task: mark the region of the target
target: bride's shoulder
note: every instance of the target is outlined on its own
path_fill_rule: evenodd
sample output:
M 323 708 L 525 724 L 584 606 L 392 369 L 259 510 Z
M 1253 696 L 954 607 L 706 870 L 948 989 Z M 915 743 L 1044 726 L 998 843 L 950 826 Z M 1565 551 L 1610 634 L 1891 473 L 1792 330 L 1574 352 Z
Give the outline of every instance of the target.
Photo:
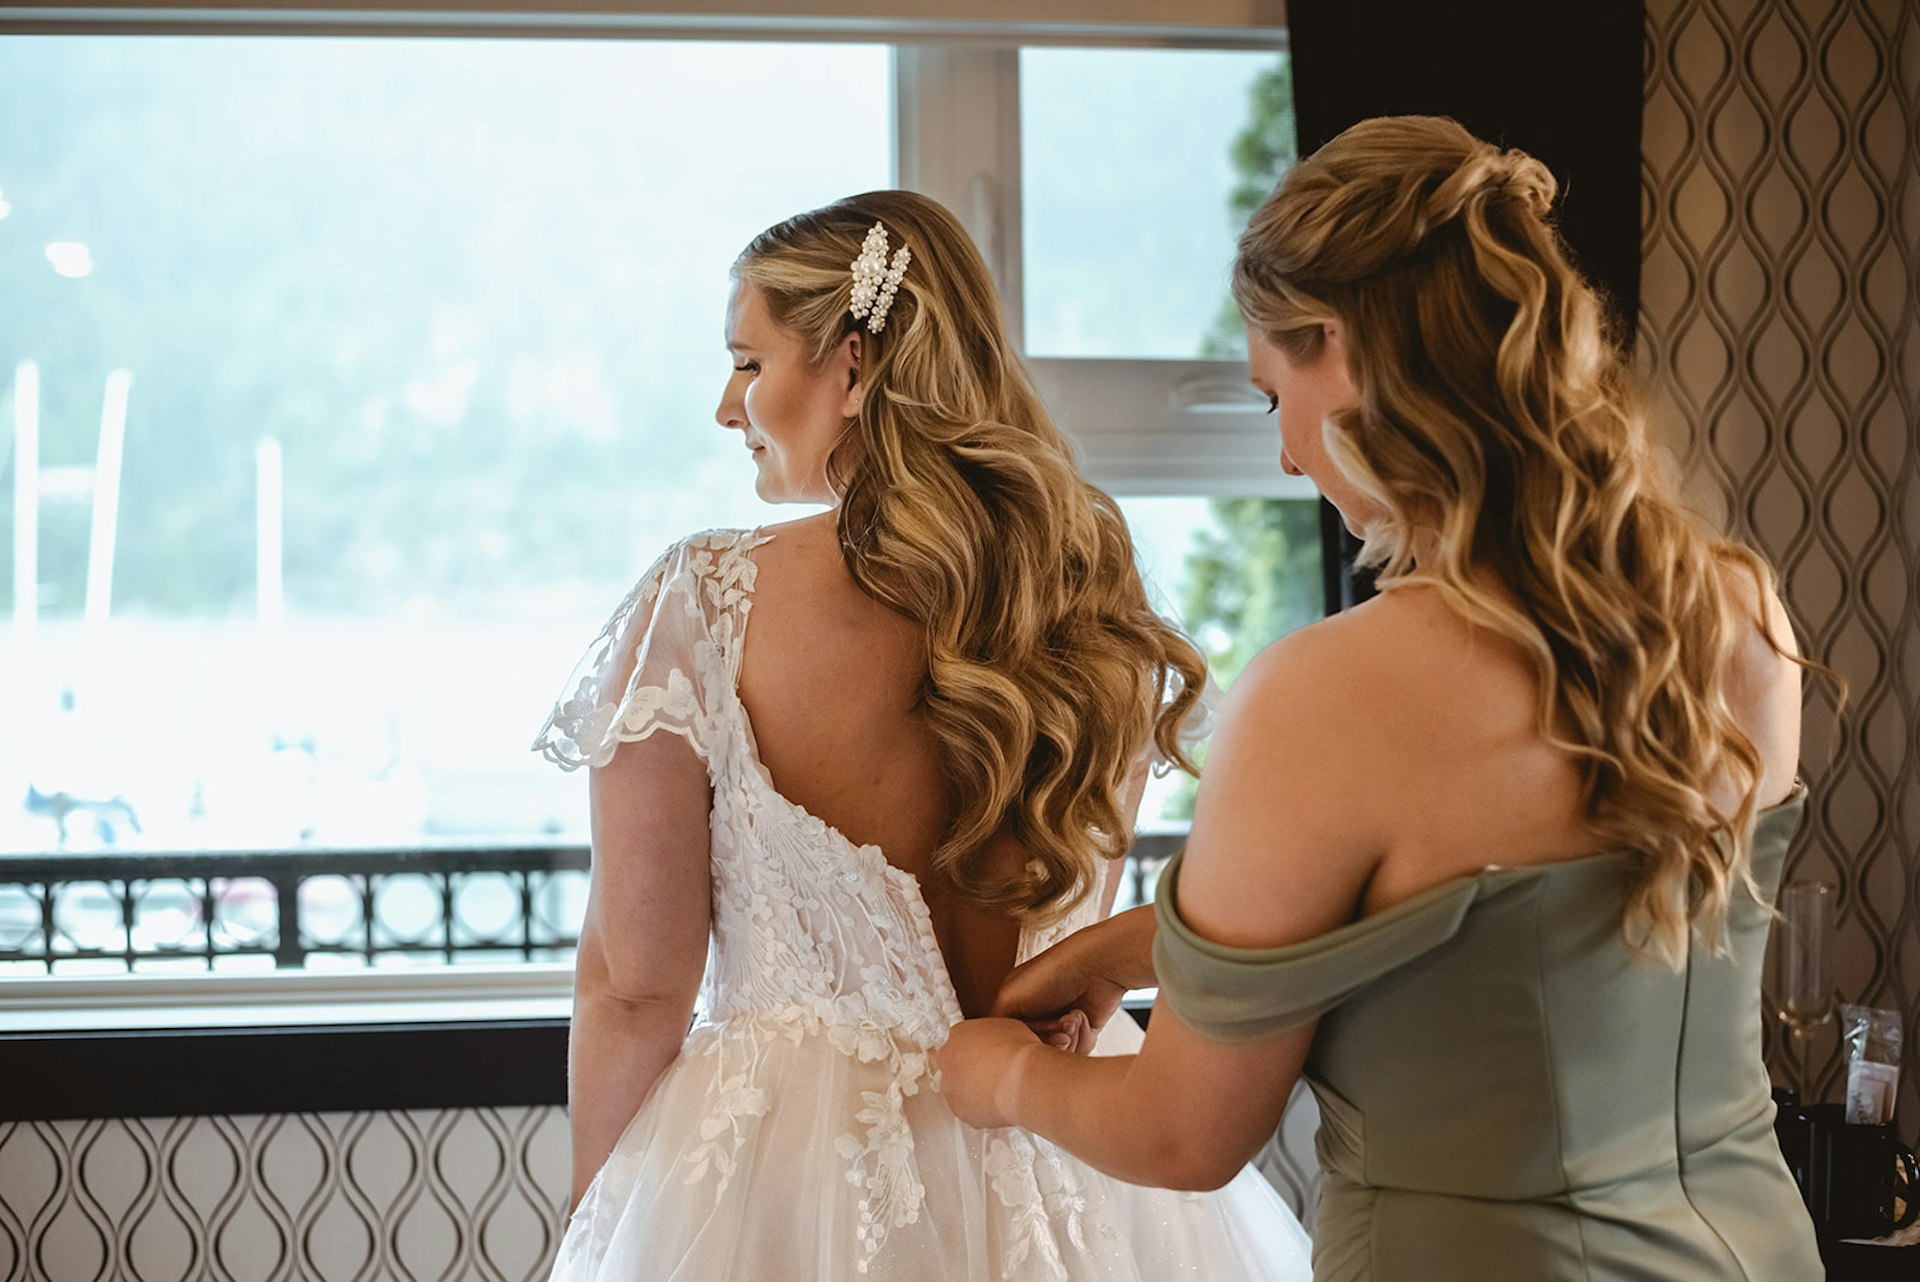
M 642 583 L 657 583 L 683 576 L 706 577 L 720 571 L 730 563 L 748 556 L 769 537 L 763 530 L 742 528 L 709 528 L 678 538 L 657 553 L 641 578 Z
M 685 536 L 668 545 L 659 558 L 663 561 L 751 550 L 758 544 L 767 540 L 771 536 L 761 529 L 735 528 L 709 528 Z
M 811 617 L 855 590 L 839 546 L 834 513 L 830 511 L 783 523 L 749 528 L 714 528 L 687 535 L 665 548 L 636 586 L 634 595 L 647 601 L 662 595 L 680 595 L 709 617 L 742 612 L 750 605 L 757 617 L 796 614 Z M 778 628 L 771 617 L 756 629 L 762 633 Z
M 836 582 L 847 575 L 839 541 L 835 512 L 827 511 L 795 520 L 756 528 L 746 536 L 755 568 L 757 591 L 793 591 L 803 596 L 812 596 L 829 581 Z

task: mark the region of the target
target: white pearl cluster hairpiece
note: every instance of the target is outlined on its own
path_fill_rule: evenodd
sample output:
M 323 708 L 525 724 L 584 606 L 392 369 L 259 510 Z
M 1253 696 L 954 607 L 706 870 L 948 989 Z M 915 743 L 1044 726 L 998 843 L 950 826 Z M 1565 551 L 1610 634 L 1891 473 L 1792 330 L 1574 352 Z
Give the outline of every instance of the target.
M 893 256 L 890 268 L 888 264 L 889 237 L 884 225 L 877 221 L 866 235 L 860 254 L 851 264 L 853 280 L 850 312 L 856 320 L 867 318 L 869 331 L 877 334 L 884 329 L 886 316 L 912 256 L 909 248 L 903 244 Z

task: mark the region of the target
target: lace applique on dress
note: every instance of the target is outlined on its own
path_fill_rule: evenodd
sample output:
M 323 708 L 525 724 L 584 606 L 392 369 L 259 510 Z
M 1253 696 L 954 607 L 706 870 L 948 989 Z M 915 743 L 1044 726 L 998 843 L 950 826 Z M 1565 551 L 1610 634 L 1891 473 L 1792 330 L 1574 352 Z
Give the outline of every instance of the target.
M 863 1249 L 856 1267 L 865 1274 L 893 1230 L 918 1222 L 925 1196 L 915 1160 L 915 1141 L 903 1109 L 904 1098 L 917 1094 L 927 1073 L 927 1056 L 922 1052 L 901 1054 L 896 1047 L 891 1053 L 892 1078 L 881 1091 L 861 1091 L 862 1108 L 854 1115 L 855 1125 L 865 1127 L 864 1137 L 844 1133 L 835 1144 L 839 1155 L 850 1162 L 847 1181 L 861 1190 L 857 1237 Z
M 756 566 L 749 553 L 766 539 L 717 530 L 688 538 L 662 555 L 622 599 L 568 679 L 567 695 L 554 706 L 532 747 L 565 770 L 606 765 L 621 742 L 646 738 L 659 728 L 683 735 L 703 757 L 709 756 L 724 705 L 704 692 L 731 688 L 737 657 L 736 641 L 750 604 Z M 619 673 L 629 663 L 633 664 L 615 700 L 612 693 Z
M 1002 1275 L 1013 1277 L 1030 1258 L 1047 1268 L 1049 1278 L 1068 1277 L 1056 1230 L 1063 1229 L 1069 1243 L 1082 1254 L 1088 1248 L 1080 1216 L 1087 1207 L 1077 1180 L 1049 1146 L 1038 1145 L 1029 1134 L 1016 1130 L 996 1132 L 989 1141 L 985 1168 L 995 1195 L 1011 1216 L 1011 1233 L 1002 1258 Z
M 698 535 L 670 549 L 626 596 L 573 673 L 534 746 L 566 769 L 609 762 L 620 744 L 663 730 L 684 737 L 705 763 L 711 788 L 707 806 L 711 874 L 710 945 L 698 1015 L 675 1062 L 665 1071 L 602 1169 L 563 1245 L 555 1277 L 682 1277 L 915 1278 L 924 1262 L 992 1240 L 1009 1277 L 1095 1278 L 1126 1249 L 1097 1250 L 1123 1233 L 1138 1198 L 1160 1205 L 1161 1193 L 1117 1185 L 1021 1132 L 969 1132 L 939 1103 L 932 1054 L 961 1014 L 917 880 L 780 794 L 763 765 L 736 685 L 763 536 L 723 531 Z M 803 1248 L 773 1226 L 768 1189 L 779 1199 L 804 1198 L 817 1233 Z M 930 1189 L 992 1188 L 971 1206 L 989 1221 L 955 1230 L 950 1204 L 930 1205 Z M 1227 1279 L 1219 1252 L 1197 1256 L 1185 1275 Z M 1072 926 L 1023 940 L 1023 955 Z

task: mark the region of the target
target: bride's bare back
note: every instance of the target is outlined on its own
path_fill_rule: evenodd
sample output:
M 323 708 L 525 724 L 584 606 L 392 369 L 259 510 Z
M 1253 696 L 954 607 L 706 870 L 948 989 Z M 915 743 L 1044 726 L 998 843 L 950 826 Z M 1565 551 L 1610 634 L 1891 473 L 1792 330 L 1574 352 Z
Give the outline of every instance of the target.
M 941 892 L 930 861 L 951 819 L 938 740 L 919 711 L 927 669 L 924 629 L 863 593 L 846 568 L 837 540 L 832 512 L 768 528 L 775 537 L 755 550 L 756 579 L 739 686 L 763 762 L 779 792 L 857 843 L 878 846 L 891 863 L 919 877 L 961 1006 L 970 1015 L 986 1012 L 1018 949 L 1019 924 L 1011 918 L 967 908 Z M 1004 840 L 1005 859 L 1018 863 L 1018 846 Z

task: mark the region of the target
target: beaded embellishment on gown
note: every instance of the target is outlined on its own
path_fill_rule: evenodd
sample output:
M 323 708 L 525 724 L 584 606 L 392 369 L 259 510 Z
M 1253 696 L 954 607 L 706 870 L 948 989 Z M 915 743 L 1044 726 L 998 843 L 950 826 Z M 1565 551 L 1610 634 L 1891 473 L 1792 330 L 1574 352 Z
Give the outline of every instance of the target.
M 999 1282 L 1003 1279 L 1251 1279 L 1302 1282 L 1310 1276 L 1308 1239 L 1279 1196 L 1250 1168 L 1217 1193 L 1193 1194 L 1125 1185 L 1021 1130 L 978 1131 L 957 1121 L 942 1099 L 930 1055 L 961 1015 L 916 879 L 782 796 L 764 768 L 735 684 L 757 571 L 751 552 L 772 536 L 724 530 L 694 536 L 669 549 L 624 599 L 583 660 L 533 746 L 565 769 L 608 762 L 619 744 L 664 731 L 682 736 L 706 763 L 711 783 L 712 938 L 698 1015 L 679 1054 L 647 1097 L 586 1194 L 563 1238 L 553 1278 L 703 1282 L 869 1278 L 892 1282 Z M 637 633 L 633 674 L 620 690 L 602 688 L 622 638 Z M 1130 1052 L 1141 1036 L 1128 1019 L 1114 1019 L 1102 1036 L 1100 1053 Z M 1022 937 L 1023 959 L 1093 918 L 1091 903 L 1042 937 Z

